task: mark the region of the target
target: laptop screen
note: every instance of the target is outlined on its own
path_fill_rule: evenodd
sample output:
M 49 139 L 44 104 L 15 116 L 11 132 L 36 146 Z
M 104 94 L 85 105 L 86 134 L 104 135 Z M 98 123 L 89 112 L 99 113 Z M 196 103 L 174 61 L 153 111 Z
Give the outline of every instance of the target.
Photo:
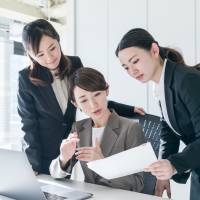
M 72 188 L 63 186 L 64 187 L 60 187 L 53 185 L 43 185 L 40 189 L 40 185 L 35 176 L 26 156 L 25 152 L 14 151 L 10 150 L 0 149 L 0 188 L 0 195 L 6 196 L 8 200 L 9 198 L 17 200 L 51 200 L 72 199 L 76 200 L 80 199 L 88 199 L 93 195 L 90 193 L 79 191 Z
M 39 183 L 37 181 L 30 165 L 28 161 L 25 153 L 21 152 L 2 149 L 0 149 L 0 182 L 0 194 L 17 200 L 25 200 L 30 199 L 28 200 L 44 199 L 44 195 L 40 189 Z

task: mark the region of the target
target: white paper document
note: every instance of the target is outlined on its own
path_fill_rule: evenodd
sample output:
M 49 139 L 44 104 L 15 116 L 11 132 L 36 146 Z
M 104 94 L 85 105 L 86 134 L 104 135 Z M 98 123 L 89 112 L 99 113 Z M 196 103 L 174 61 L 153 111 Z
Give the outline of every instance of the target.
M 89 162 L 87 164 L 89 168 L 101 176 L 107 179 L 112 179 L 121 177 L 129 175 L 143 171 L 145 167 L 158 160 L 150 143 L 151 142 L 149 142 L 139 146 L 116 154 L 103 159 L 98 160 Z

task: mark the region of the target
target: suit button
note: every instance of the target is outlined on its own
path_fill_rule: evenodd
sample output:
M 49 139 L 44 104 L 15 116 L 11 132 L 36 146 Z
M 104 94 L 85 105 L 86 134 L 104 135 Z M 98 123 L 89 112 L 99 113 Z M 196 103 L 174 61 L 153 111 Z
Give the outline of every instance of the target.
M 62 125 L 63 126 L 67 126 L 67 124 L 63 122 Z

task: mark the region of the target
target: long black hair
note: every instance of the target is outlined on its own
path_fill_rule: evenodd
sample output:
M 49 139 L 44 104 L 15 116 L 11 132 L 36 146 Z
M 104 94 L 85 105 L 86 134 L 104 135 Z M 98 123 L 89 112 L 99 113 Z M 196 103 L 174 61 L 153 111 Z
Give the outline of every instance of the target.
M 115 52 L 115 53 L 118 58 L 118 52 L 122 50 L 129 47 L 138 47 L 149 51 L 151 49 L 152 43 L 156 43 L 158 45 L 160 52 L 159 50 L 160 57 L 164 60 L 165 58 L 169 59 L 174 62 L 182 64 L 185 64 L 183 57 L 180 52 L 176 51 L 175 49 L 164 47 L 159 46 L 158 43 L 149 32 L 144 29 L 140 28 L 134 28 L 136 29 L 132 29 L 125 34 L 120 41 Z
M 35 52 L 33 53 L 38 53 L 39 49 L 40 42 L 43 36 L 48 36 L 60 42 L 60 38 L 59 35 L 52 25 L 46 20 L 42 19 L 38 19 L 29 23 L 24 26 L 22 34 L 22 39 L 23 45 L 26 51 L 31 47 L 31 49 Z M 47 68 L 45 68 L 42 66 L 31 57 L 28 55 L 30 59 L 32 62 L 30 67 L 29 68 L 29 78 L 32 83 L 37 86 L 42 85 L 42 86 L 53 82 L 53 78 L 50 72 Z M 60 62 L 58 68 L 59 69 L 57 74 L 56 75 L 61 79 L 63 79 L 65 75 L 69 75 L 71 72 L 71 67 L 72 67 L 69 59 L 64 55 L 62 51 L 61 52 L 61 57 Z M 48 78 L 43 79 L 40 72 L 45 70 L 46 72 L 46 76 L 47 74 Z

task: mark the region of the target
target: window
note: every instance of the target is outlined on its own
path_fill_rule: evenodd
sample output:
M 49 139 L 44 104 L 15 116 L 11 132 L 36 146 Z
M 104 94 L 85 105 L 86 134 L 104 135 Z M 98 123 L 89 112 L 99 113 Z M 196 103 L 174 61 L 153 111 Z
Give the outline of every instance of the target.
M 23 133 L 21 130 L 21 125 L 20 118 L 17 112 L 17 101 L 18 79 L 18 71 L 22 69 L 28 65 L 28 61 L 24 53 L 21 42 L 17 42 L 12 39 L 12 33 L 11 28 L 14 22 L 5 18 L 0 18 L 0 64 L 1 68 L 0 79 L 0 135 L 0 148 L 4 148 L 15 149 L 20 150 L 21 146 L 21 140 Z M 17 34 L 19 35 L 15 35 L 15 40 L 21 38 L 21 34 Z M 17 26 L 15 26 L 15 34 L 18 33 Z M 20 25 L 18 29 L 21 29 Z

